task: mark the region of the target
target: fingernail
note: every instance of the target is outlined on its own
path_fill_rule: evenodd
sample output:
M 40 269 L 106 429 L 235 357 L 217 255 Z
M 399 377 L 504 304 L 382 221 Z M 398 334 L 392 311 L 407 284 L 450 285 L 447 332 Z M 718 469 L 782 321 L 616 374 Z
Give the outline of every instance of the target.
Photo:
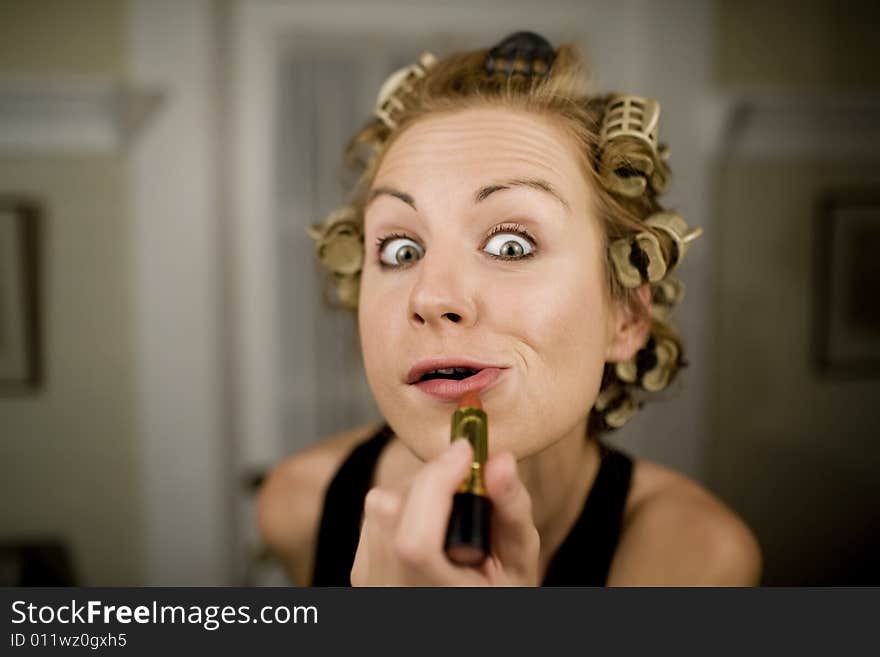
M 394 510 L 395 500 L 393 494 L 389 491 L 374 487 L 368 491 L 365 501 L 365 508 L 370 508 L 373 512 L 384 513 L 390 513 Z
M 451 447 L 447 453 L 451 459 L 458 459 L 465 453 L 470 451 L 470 445 L 466 438 L 457 438 L 452 443 Z

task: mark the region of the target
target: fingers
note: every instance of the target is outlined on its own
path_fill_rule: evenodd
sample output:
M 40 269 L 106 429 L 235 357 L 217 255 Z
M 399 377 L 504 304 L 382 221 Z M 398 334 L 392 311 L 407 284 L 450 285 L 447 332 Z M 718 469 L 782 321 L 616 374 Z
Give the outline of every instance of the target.
M 378 582 L 389 581 L 389 573 L 385 572 L 389 563 L 388 557 L 387 538 L 393 535 L 400 512 L 401 500 L 399 495 L 389 490 L 374 488 L 367 493 L 364 505 L 364 520 L 351 574 L 352 586 L 363 586 Z
M 458 439 L 441 456 L 425 465 L 412 482 L 408 490 L 400 492 L 377 488 L 371 489 L 365 499 L 364 522 L 352 572 L 352 584 L 357 585 L 395 584 L 418 585 L 456 584 L 485 586 L 487 582 L 537 585 L 539 541 L 532 519 L 530 498 L 517 474 L 515 462 L 510 454 L 495 455 L 486 465 L 487 492 L 493 504 L 492 531 L 493 553 L 480 569 L 460 567 L 450 562 L 443 549 L 454 493 L 467 474 L 473 458 L 470 443 Z
M 371 525 L 375 528 L 385 532 L 393 532 L 397 523 L 401 505 L 401 499 L 399 495 L 389 490 L 376 487 L 370 490 L 365 499 L 365 518 L 371 521 Z
M 537 585 L 537 570 L 540 547 L 540 538 L 533 519 L 531 497 L 518 475 L 515 459 L 510 452 L 503 452 L 492 456 L 486 464 L 485 478 L 488 495 L 493 505 L 491 525 L 493 549 L 506 570 L 516 573 L 531 585 Z
M 368 529 L 366 520 L 362 526 L 358 544 L 352 569 L 350 575 L 351 584 L 356 587 L 368 585 L 369 567 L 369 545 L 367 529 Z
M 434 559 L 443 554 L 443 548 L 454 492 L 468 473 L 473 457 L 470 442 L 459 438 L 438 458 L 428 463 L 413 481 L 397 527 L 395 548 L 401 559 L 413 566 L 425 565 L 426 560 Z
M 364 522 L 352 572 L 353 585 L 399 584 L 403 582 L 426 585 L 448 581 L 452 567 L 447 561 L 442 549 L 454 491 L 468 471 L 472 457 L 472 451 L 467 441 L 455 441 L 440 457 L 428 463 L 418 474 L 407 491 L 394 491 L 377 487 L 369 490 L 364 503 Z

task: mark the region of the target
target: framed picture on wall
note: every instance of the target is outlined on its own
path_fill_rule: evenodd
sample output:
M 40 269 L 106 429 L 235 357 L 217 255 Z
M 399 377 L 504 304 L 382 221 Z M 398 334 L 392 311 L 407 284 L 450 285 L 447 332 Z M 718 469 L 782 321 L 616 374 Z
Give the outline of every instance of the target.
M 817 219 L 816 246 L 817 299 L 815 322 L 817 364 L 822 374 L 852 377 L 880 377 L 880 267 L 880 188 L 876 189 L 840 191 L 828 194 L 822 201 Z
M 40 241 L 42 214 L 38 203 L 22 197 L 0 196 L 0 393 L 18 393 L 38 389 L 42 379 L 41 327 L 40 316 Z

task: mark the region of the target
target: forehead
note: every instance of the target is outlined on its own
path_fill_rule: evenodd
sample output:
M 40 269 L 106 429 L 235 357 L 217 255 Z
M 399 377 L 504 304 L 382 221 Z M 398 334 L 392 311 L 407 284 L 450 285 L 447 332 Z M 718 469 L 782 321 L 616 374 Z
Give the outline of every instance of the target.
M 464 178 L 472 184 L 487 178 L 506 177 L 529 177 L 545 179 L 572 202 L 584 193 L 586 184 L 575 148 L 575 140 L 563 127 L 550 119 L 530 112 L 496 108 L 479 108 L 429 116 L 408 127 L 394 142 L 385 155 L 374 179 L 374 184 L 395 184 L 412 188 L 425 185 L 443 184 Z

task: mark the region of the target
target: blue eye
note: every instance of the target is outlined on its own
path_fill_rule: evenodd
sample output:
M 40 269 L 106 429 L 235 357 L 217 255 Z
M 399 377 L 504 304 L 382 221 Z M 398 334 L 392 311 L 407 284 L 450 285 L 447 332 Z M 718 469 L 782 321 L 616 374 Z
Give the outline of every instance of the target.
M 424 254 L 423 248 L 410 238 L 395 236 L 383 239 L 379 246 L 380 250 L 380 260 L 384 265 L 393 267 L 410 264 L 420 259 Z
M 535 247 L 528 239 L 516 233 L 510 232 L 499 232 L 491 237 L 484 248 L 485 251 L 496 257 L 504 259 L 516 259 L 530 256 L 534 253 Z

